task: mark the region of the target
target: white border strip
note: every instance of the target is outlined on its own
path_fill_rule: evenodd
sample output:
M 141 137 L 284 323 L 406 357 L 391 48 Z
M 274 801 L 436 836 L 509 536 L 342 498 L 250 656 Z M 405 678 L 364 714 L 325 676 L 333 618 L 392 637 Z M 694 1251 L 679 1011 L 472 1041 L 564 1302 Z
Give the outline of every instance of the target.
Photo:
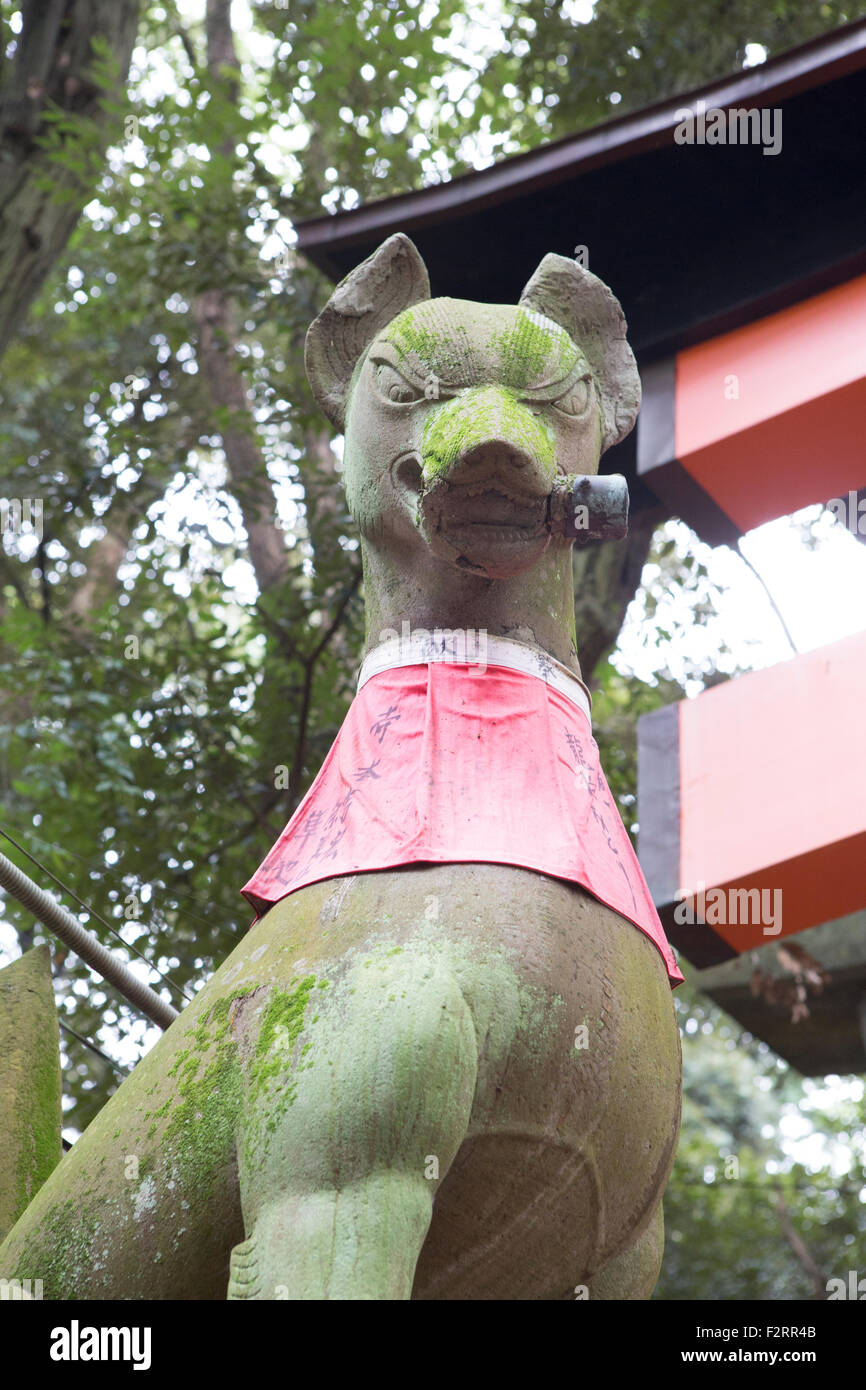
M 388 640 L 370 651 L 361 665 L 357 686 L 358 692 L 373 677 L 389 669 L 436 662 L 477 666 L 483 671 L 489 666 L 503 667 L 542 679 L 582 711 L 591 725 L 591 696 L 583 682 L 563 665 L 541 649 L 510 639 L 474 632 L 476 655 L 466 655 L 466 632 L 444 630 L 410 632 Z

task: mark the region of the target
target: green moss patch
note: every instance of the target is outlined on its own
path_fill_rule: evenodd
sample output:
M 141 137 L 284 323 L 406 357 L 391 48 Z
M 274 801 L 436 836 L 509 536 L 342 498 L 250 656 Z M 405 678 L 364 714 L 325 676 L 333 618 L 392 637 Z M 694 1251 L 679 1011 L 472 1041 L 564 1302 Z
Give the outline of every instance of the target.
M 195 1026 L 185 1031 L 191 1045 L 178 1051 L 167 1077 L 176 1080 L 175 1090 L 158 1109 L 146 1112 L 145 1119 L 156 1120 L 169 1118 L 160 1142 L 167 1160 L 178 1164 L 183 1179 L 213 1171 L 232 1144 L 242 1101 L 243 1085 L 236 1043 L 231 1031 L 231 1012 L 233 1003 L 250 994 L 249 988 L 241 988 L 217 1000 L 209 1010 L 203 1012 Z M 147 1133 L 151 1138 L 156 1131 L 155 1122 Z
M 259 1093 L 273 1082 L 285 1077 L 282 1098 L 286 1104 L 292 1104 L 296 1093 L 296 1084 L 286 1074 L 294 1048 L 303 1028 L 305 1010 L 313 989 L 327 987 L 327 981 L 318 982 L 314 974 L 302 979 L 291 992 L 277 990 L 273 992 L 265 1010 L 250 1073 L 250 1093 Z M 310 1043 L 302 1050 L 301 1057 L 309 1050 Z
M 474 390 L 445 403 L 430 412 L 425 425 L 422 443 L 422 462 L 425 481 L 447 474 L 459 457 L 478 444 L 488 443 L 491 438 L 504 437 L 514 447 L 524 451 L 553 476 L 555 472 L 555 435 L 547 422 L 523 405 L 513 391 L 500 387 L 488 387 Z
M 491 335 L 491 344 L 500 354 L 503 383 L 515 388 L 526 388 L 536 384 L 547 375 L 555 379 L 570 369 L 576 359 L 576 350 L 565 331 L 552 326 L 548 328 L 539 323 L 536 317 L 518 307 L 512 325 L 505 331 Z

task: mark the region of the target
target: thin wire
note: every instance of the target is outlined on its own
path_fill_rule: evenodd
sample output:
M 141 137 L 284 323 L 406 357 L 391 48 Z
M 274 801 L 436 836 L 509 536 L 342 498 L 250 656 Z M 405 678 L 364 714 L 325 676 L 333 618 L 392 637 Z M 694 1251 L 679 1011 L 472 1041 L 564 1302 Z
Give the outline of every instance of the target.
M 762 586 L 769 601 L 785 633 L 787 639 L 794 653 L 799 655 L 799 651 L 793 639 L 783 616 L 768 585 L 754 564 L 745 554 L 741 546 L 742 537 L 737 544 L 737 549 L 741 559 L 750 569 Z
M 58 1016 L 59 1027 L 74 1037 L 83 1045 L 101 1058 L 116 1071 L 124 1075 L 130 1075 L 130 1069 L 117 1062 L 109 1056 L 94 1043 L 67 1024 Z
M 41 836 L 31 832 L 32 839 L 46 847 L 50 848 L 61 854 L 74 858 L 85 867 L 96 872 L 105 877 L 105 865 L 89 860 L 64 846 L 48 841 Z M 180 892 L 176 887 L 173 891 L 175 896 L 194 903 L 204 910 L 208 910 L 213 916 L 213 906 L 187 893 Z M 195 921 L 210 925 L 210 919 L 206 917 L 199 917 L 185 909 L 178 907 L 177 911 Z M 235 926 L 237 919 L 229 914 L 225 909 L 219 909 L 222 915 Z
M 43 890 L 15 863 L 5 853 L 0 853 L 0 884 L 13 898 L 30 912 L 86 964 L 141 1013 L 165 1030 L 179 1017 L 178 1010 L 160 996 L 137 976 L 90 931 L 86 929 L 60 901 Z
M 133 945 L 125 941 L 118 931 L 96 911 L 86 903 L 34 856 L 20 844 L 0 824 L 0 833 L 21 853 L 42 871 L 64 892 L 74 899 L 84 910 L 98 921 L 121 942 L 124 948 L 137 956 L 170 988 L 176 990 L 188 1003 L 193 1001 L 182 987 L 160 971 L 146 956 Z
M 784 1175 L 768 1175 L 767 1181 L 749 1181 L 736 1178 L 718 1177 L 709 1182 L 699 1178 L 678 1178 L 674 1176 L 670 1181 L 671 1187 L 694 1186 L 708 1189 L 726 1186 L 745 1188 L 758 1191 L 777 1190 Z M 848 1191 L 853 1193 L 861 1191 L 866 1184 L 862 1181 L 851 1183 L 836 1182 L 830 1179 L 826 1187 L 813 1182 L 781 1183 L 785 1191 L 808 1192 L 815 1196 L 826 1196 L 832 1191 L 839 1192 Z

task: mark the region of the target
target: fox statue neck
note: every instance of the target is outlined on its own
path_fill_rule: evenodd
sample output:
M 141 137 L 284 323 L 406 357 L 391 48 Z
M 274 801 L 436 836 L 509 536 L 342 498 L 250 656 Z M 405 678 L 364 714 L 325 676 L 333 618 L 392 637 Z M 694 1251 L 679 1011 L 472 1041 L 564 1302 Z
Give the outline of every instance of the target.
M 552 543 L 533 567 L 511 578 L 492 579 L 460 571 L 427 550 L 394 545 L 392 537 L 386 541 L 366 538 L 361 540 L 366 616 L 365 655 L 379 644 L 387 631 L 403 632 L 407 622 L 411 631 L 441 629 L 483 631 L 492 636 L 508 637 L 540 648 L 580 677 L 576 646 L 571 546 Z

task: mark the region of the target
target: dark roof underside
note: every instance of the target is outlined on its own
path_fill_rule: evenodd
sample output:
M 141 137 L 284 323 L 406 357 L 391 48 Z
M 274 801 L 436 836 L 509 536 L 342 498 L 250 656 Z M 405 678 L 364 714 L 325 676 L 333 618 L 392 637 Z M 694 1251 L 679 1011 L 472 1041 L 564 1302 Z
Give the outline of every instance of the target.
M 413 238 L 428 265 L 434 294 L 512 304 L 544 253 L 572 255 L 577 244 L 588 246 L 590 268 L 612 287 L 627 314 L 630 340 L 642 364 L 841 282 L 866 269 L 866 22 L 861 21 L 740 75 L 446 184 L 361 206 L 358 210 L 299 224 L 299 246 L 325 273 L 340 279 L 396 230 Z M 710 107 L 779 106 L 782 110 L 782 152 L 765 156 L 760 146 L 690 146 L 674 144 L 675 112 L 701 96 Z

